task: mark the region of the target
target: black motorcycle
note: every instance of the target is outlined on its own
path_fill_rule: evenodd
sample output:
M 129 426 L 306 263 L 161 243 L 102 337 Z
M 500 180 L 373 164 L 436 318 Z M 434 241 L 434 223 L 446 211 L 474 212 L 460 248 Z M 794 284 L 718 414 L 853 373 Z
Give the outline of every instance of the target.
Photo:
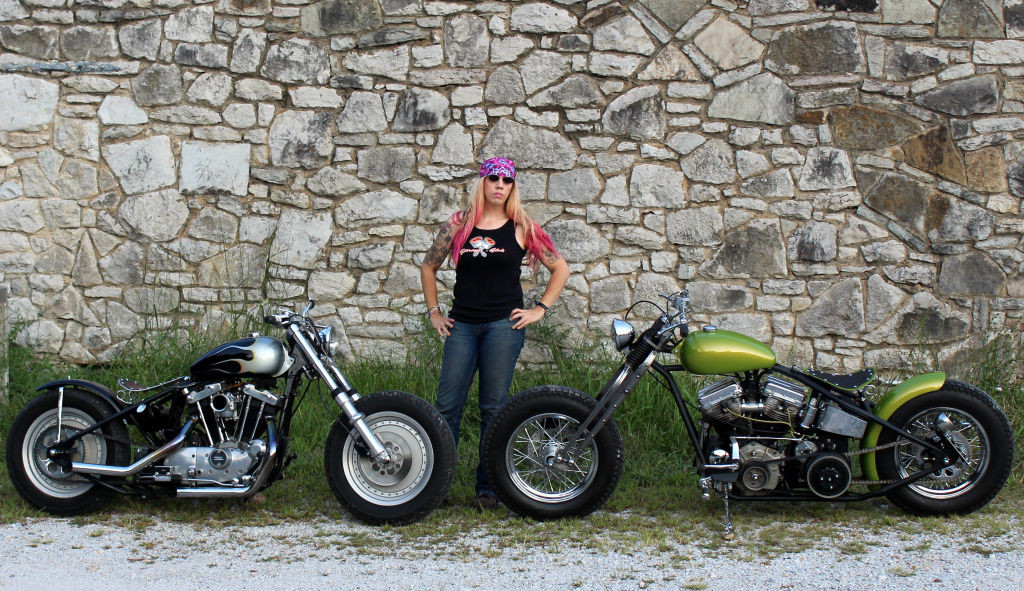
M 357 517 L 369 523 L 407 524 L 422 518 L 439 506 L 454 480 L 455 442 L 440 414 L 429 403 L 407 392 L 388 391 L 362 396 L 348 382 L 333 359 L 338 344 L 331 339 L 331 327 L 315 325 L 308 315 L 314 304 L 311 300 L 302 314 L 284 310 L 264 317 L 268 324 L 285 329 L 285 340 L 255 334 L 214 348 L 192 363 L 189 374 L 149 387 L 122 378 L 116 393 L 92 381 L 69 379 L 46 383 L 13 421 L 7 444 L 7 468 L 14 487 L 32 506 L 60 515 L 87 513 L 103 507 L 115 493 L 138 494 L 170 493 L 185 498 L 250 498 L 279 478 L 294 455 L 288 453 L 289 434 L 303 380 L 322 380 L 342 412 L 329 431 L 324 452 L 325 471 L 333 494 Z

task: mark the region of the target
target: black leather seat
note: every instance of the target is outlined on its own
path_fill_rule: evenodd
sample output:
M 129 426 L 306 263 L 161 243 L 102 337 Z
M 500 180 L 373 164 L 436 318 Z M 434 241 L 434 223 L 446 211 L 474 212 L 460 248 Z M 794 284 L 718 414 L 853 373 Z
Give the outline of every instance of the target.
M 875 379 L 876 373 L 872 368 L 865 368 L 854 373 L 848 374 L 834 374 L 822 371 L 808 369 L 806 373 L 819 380 L 827 383 L 842 390 L 851 391 L 855 391 L 859 390 L 867 385 Z

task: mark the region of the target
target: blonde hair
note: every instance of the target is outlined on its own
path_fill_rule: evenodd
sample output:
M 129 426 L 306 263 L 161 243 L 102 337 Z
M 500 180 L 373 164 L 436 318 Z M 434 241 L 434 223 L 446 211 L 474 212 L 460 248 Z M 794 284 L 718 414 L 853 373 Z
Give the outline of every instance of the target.
M 549 235 L 535 222 L 529 217 L 522 205 L 518 188 L 518 183 L 514 183 L 505 201 L 505 213 L 508 218 L 512 219 L 517 227 L 522 227 L 524 232 L 524 240 L 528 254 L 528 264 L 534 268 L 546 250 L 558 253 Z M 459 253 L 482 214 L 484 199 L 484 177 L 479 177 L 476 181 L 469 198 L 467 205 L 463 210 L 452 215 L 450 221 L 456 229 L 452 245 L 451 257 L 453 265 L 457 265 Z

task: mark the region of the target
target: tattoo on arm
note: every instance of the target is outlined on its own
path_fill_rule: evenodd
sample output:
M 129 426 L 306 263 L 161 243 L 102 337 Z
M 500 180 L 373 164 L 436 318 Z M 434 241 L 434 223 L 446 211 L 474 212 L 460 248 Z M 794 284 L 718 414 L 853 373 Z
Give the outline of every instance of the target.
M 562 258 L 560 254 L 550 249 L 544 249 L 542 253 L 543 260 L 546 266 L 550 266 L 552 265 Z
M 451 250 L 455 232 L 454 224 L 449 221 L 444 224 L 424 258 L 424 263 L 435 268 L 439 268 Z

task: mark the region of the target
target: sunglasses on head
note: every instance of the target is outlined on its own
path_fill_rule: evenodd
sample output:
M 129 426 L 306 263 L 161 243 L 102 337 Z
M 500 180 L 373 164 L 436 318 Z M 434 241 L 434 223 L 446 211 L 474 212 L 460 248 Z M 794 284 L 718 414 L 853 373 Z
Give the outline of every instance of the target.
M 510 177 L 507 177 L 499 175 L 489 175 L 486 177 L 490 182 L 495 183 L 501 180 L 504 184 L 509 185 L 514 184 L 514 179 Z

